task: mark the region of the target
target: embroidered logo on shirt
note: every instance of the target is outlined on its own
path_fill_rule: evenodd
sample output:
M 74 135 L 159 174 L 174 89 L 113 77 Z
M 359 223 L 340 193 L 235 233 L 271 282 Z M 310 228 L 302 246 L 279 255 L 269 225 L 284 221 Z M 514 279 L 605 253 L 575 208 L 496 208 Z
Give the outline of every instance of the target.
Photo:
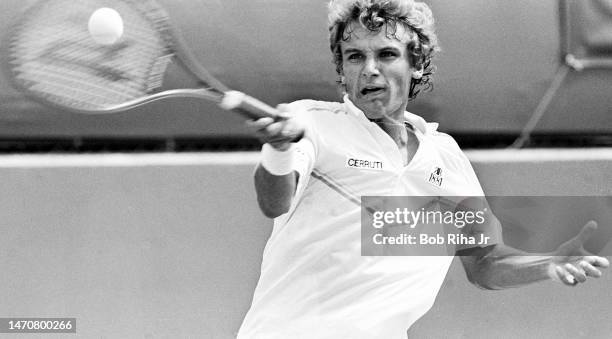
M 364 159 L 360 159 L 353 157 L 347 157 L 346 166 L 346 167 L 351 168 L 363 169 L 372 170 L 383 170 L 383 165 L 382 161 Z
M 442 168 L 435 166 L 429 175 L 428 180 L 429 183 L 438 187 L 441 187 L 443 182 L 443 172 Z

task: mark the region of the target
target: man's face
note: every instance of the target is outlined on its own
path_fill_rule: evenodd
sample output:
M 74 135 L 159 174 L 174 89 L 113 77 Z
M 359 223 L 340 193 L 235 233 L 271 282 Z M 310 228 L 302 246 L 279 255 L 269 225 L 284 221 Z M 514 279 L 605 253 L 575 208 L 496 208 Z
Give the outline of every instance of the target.
M 393 37 L 386 37 L 386 27 L 383 26 L 379 32 L 372 32 L 364 28 L 359 23 L 353 23 L 353 30 L 348 41 L 342 41 L 341 46 L 343 65 L 343 72 L 346 89 L 349 99 L 371 119 L 378 119 L 389 116 L 395 120 L 402 119 L 408 100 L 409 87 L 413 70 L 410 66 L 407 53 L 407 34 L 403 26 L 398 24 L 396 36 L 401 38 L 401 42 Z

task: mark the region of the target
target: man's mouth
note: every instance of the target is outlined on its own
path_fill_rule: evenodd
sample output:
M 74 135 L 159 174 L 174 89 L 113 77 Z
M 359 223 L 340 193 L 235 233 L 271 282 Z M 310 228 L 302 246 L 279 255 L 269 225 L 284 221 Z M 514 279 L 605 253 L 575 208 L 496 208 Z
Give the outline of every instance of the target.
M 385 87 L 384 86 L 374 85 L 370 85 L 366 86 L 360 91 L 361 95 L 365 96 L 372 95 L 376 95 L 381 93 L 385 91 Z

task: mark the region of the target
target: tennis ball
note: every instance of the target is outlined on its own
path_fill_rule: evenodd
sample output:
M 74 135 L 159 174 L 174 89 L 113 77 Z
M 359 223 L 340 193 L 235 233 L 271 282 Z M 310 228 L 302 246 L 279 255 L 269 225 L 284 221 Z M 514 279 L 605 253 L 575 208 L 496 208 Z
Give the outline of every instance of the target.
M 124 29 L 123 20 L 117 11 L 111 8 L 100 8 L 93 12 L 89 19 L 88 28 L 90 34 L 97 43 L 105 45 L 110 45 L 115 43 L 122 36 Z

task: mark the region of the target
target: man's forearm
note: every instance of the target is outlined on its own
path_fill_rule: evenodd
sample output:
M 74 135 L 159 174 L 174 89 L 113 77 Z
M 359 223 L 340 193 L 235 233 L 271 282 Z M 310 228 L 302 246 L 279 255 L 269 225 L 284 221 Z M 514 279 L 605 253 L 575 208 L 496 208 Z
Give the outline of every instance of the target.
M 255 186 L 259 207 L 265 215 L 270 218 L 275 218 L 285 213 L 289 210 L 293 196 L 297 186 L 297 172 L 292 172 L 286 175 L 279 176 L 269 173 L 263 166 L 259 165 L 255 172 Z
M 470 268 L 467 272 L 469 280 L 480 287 L 488 289 L 500 289 L 517 287 L 544 280 L 550 279 L 550 275 L 549 271 L 553 258 L 551 255 L 526 253 L 502 244 L 483 249 L 469 250 L 460 253 L 463 264 Z

